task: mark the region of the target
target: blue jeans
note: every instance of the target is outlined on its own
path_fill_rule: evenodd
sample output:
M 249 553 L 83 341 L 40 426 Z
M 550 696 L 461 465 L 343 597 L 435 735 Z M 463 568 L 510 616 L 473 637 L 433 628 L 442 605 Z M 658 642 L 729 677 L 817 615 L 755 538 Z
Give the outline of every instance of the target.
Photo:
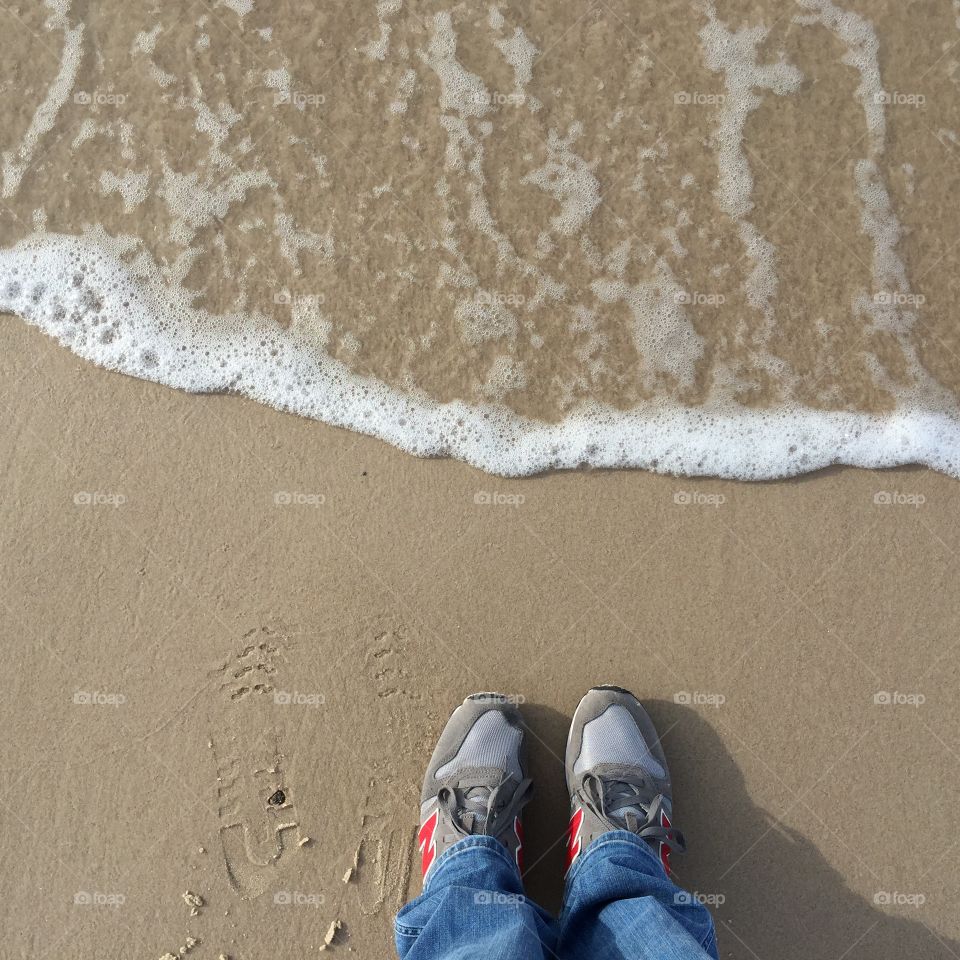
M 491 836 L 470 836 L 455 843 L 436 862 L 420 897 L 401 908 L 395 926 L 397 951 L 401 960 L 634 960 L 718 960 L 713 920 L 698 899 L 680 890 L 667 876 L 657 856 L 645 841 L 626 831 L 614 831 L 597 838 L 574 863 L 567 878 L 562 912 L 558 921 L 524 896 L 521 877 L 507 850 Z

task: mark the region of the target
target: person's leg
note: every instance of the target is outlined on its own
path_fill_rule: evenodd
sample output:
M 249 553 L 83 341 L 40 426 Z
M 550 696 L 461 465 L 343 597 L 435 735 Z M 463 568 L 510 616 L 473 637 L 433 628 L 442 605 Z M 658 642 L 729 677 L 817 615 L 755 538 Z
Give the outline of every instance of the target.
M 480 835 L 462 838 L 442 854 L 431 871 L 421 896 L 401 909 L 396 918 L 395 930 L 397 950 L 401 960 L 550 960 L 556 936 L 553 919 L 524 896 L 520 874 L 504 844 L 492 837 Z
M 454 712 L 442 733 L 426 772 L 421 799 L 421 825 L 418 837 L 424 883 L 423 895 L 400 910 L 396 920 L 396 949 L 403 960 L 544 960 L 544 945 L 550 950 L 555 940 L 554 923 L 546 913 L 523 897 L 520 870 L 522 862 L 521 810 L 529 798 L 532 784 L 525 774 L 523 727 L 517 707 L 498 694 L 473 694 Z
M 713 923 L 708 910 L 695 898 L 682 890 L 669 878 L 657 855 L 645 840 L 628 831 L 611 831 L 597 838 L 573 865 L 568 873 L 560 922 L 559 957 L 571 960 L 588 957 L 603 957 L 611 960 L 717 960 L 717 949 Z
M 564 906 L 560 920 L 558 955 L 565 960 L 596 956 L 619 960 L 716 960 L 717 950 L 713 923 L 708 911 L 697 899 L 679 889 L 669 877 L 671 851 L 684 851 L 683 837 L 672 825 L 672 788 L 667 762 L 652 721 L 635 696 L 617 687 L 597 687 L 588 692 L 574 713 L 567 745 L 566 768 L 571 807 Z

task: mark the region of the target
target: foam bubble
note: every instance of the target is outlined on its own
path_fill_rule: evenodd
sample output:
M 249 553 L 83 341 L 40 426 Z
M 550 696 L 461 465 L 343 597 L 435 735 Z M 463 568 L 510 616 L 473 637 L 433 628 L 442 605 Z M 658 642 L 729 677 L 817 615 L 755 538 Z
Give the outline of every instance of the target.
M 873 243 L 872 271 L 873 291 L 864 291 L 855 298 L 854 311 L 871 315 L 875 327 L 895 334 L 909 366 L 911 378 L 937 390 L 917 358 L 910 335 L 917 314 L 901 305 L 914 301 L 906 270 L 897 248 L 904 232 L 896 216 L 881 168 L 886 149 L 886 97 L 883 87 L 879 58 L 880 43 L 872 23 L 854 12 L 840 8 L 831 0 L 797 0 L 800 5 L 814 12 L 802 22 L 819 22 L 837 35 L 847 48 L 841 61 L 859 71 L 860 79 L 856 94 L 864 112 L 868 147 L 867 156 L 853 165 L 856 190 L 861 203 L 861 224 Z M 887 379 L 879 367 L 875 372 L 881 383 Z
M 455 316 L 460 325 L 463 338 L 469 343 L 476 344 L 489 340 L 497 340 L 516 334 L 518 327 L 516 318 L 512 312 L 487 291 L 478 291 L 477 295 L 467 300 L 460 301 L 455 309 Z
M 203 159 L 192 166 L 160 145 L 153 157 L 134 115 L 98 111 L 69 134 L 79 146 L 95 136 L 124 162 L 96 174 L 111 218 L 151 197 L 163 219 L 159 261 L 139 239 L 111 236 L 99 225 L 74 237 L 48 232 L 45 210 L 33 210 L 34 236 L 0 252 L 0 303 L 96 364 L 194 392 L 231 391 L 274 406 L 381 438 L 417 455 L 451 455 L 496 473 L 519 476 L 552 467 L 623 466 L 754 479 L 794 474 L 837 462 L 876 467 L 917 461 L 960 476 L 960 426 L 956 403 L 928 380 L 893 388 L 894 414 L 812 410 L 795 403 L 761 410 L 741 407 L 717 355 L 737 333 L 735 314 L 711 332 L 677 277 L 689 270 L 744 286 L 749 304 L 769 318 L 777 291 L 776 251 L 755 225 L 753 177 L 744 140 L 751 115 L 766 100 L 796 92 L 800 71 L 766 48 L 766 27 L 728 28 L 709 5 L 706 28 L 689 36 L 690 51 L 701 49 L 726 98 L 716 116 L 717 181 L 715 199 L 699 190 L 711 180 L 686 141 L 671 141 L 610 82 L 588 124 L 576 124 L 570 96 L 554 116 L 523 121 L 544 134 L 517 149 L 516 114 L 495 103 L 468 45 L 478 42 L 474 17 L 461 41 L 453 24 L 465 12 L 440 13 L 402 33 L 421 50 L 397 43 L 399 0 L 377 5 L 380 41 L 370 19 L 374 65 L 354 55 L 350 68 L 378 77 L 355 102 L 386 123 L 396 154 L 355 179 L 357 204 L 332 202 L 300 215 L 301 187 L 336 187 L 344 165 L 333 146 L 328 164 L 306 114 L 286 113 L 294 123 L 276 142 L 298 146 L 293 192 L 281 190 L 284 169 L 270 151 L 260 151 L 234 105 L 292 92 L 295 50 L 244 70 L 244 90 L 227 89 L 224 75 L 192 76 L 183 96 L 163 95 L 177 122 L 194 123 Z M 850 289 L 854 314 L 908 343 L 915 315 L 901 306 L 910 290 L 886 173 L 886 109 L 878 95 L 877 47 L 870 23 L 821 0 L 801 0 L 803 25 L 824 25 L 842 39 L 844 62 L 856 69 L 867 136 L 850 170 L 864 234 L 873 245 L 871 289 Z M 381 370 L 373 342 L 383 333 L 415 354 L 464 345 L 471 402 L 440 403 L 419 390 L 410 368 L 389 368 L 393 385 L 354 373 L 332 355 Z M 511 65 L 514 88 L 530 105 L 537 46 L 493 6 L 479 40 Z M 610 147 L 615 139 L 645 132 L 627 151 L 640 169 L 623 169 L 623 154 L 605 154 L 642 193 L 620 209 L 613 191 L 603 234 L 591 229 L 600 200 L 619 176 L 600 182 L 595 158 Z M 188 284 L 211 251 L 237 313 L 220 316 L 199 309 L 204 288 Z M 28 131 L 38 156 L 72 81 L 62 65 Z M 515 406 L 525 409 L 543 383 L 551 410 L 570 410 L 559 424 L 526 419 L 503 404 L 514 391 L 529 390 Z M 132 25 L 119 49 L 147 59 L 172 37 L 149 23 L 142 34 Z M 50 28 L 70 37 L 67 0 L 49 0 Z M 286 327 L 256 311 L 271 292 L 288 306 Z M 412 215 L 383 221 L 366 216 L 377 198 Z M 414 94 L 423 145 L 400 120 Z M 880 362 L 866 353 L 867 389 L 885 386 Z M 823 386 L 818 402 L 851 404 L 841 387 Z M 840 331 L 841 318 L 810 322 L 824 340 Z M 608 390 L 627 410 L 582 399 Z M 383 330 L 409 310 L 416 321 L 406 328 Z M 816 360 L 842 377 L 839 355 Z M 784 381 L 782 365 L 767 357 L 775 385 Z M 310 263 L 312 294 L 296 293 Z M 432 165 L 436 135 L 445 149 L 438 169 Z M 522 224 L 503 197 L 519 195 Z M 352 272 L 340 287 L 335 279 L 340 261 Z M 323 313 L 330 290 L 338 314 Z M 165 46 L 164 63 L 179 62 Z
M 522 389 L 527 383 L 525 368 L 523 362 L 507 355 L 499 355 L 494 359 L 483 387 L 484 396 L 492 401 L 502 400 L 505 395 L 513 391 Z
M 960 477 L 960 423 L 955 418 L 906 404 L 891 415 L 879 416 L 788 407 L 769 410 L 738 408 L 687 408 L 667 402 L 654 408 L 619 411 L 595 405 L 579 410 L 558 424 L 546 424 L 521 417 L 498 405 L 443 404 L 388 388 L 380 381 L 351 373 L 296 329 L 282 330 L 263 320 L 241 324 L 194 309 L 160 280 L 159 271 L 140 258 L 138 281 L 120 257 L 136 244 L 115 240 L 112 252 L 103 248 L 104 240 L 50 234 L 34 237 L 0 253 L 0 271 L 7 281 L 0 291 L 0 309 L 15 312 L 70 347 L 75 353 L 104 367 L 194 392 L 231 391 L 282 409 L 379 437 L 417 456 L 454 456 L 489 472 L 512 476 L 589 464 L 596 467 L 640 467 L 662 472 L 750 479 L 783 477 L 838 463 L 878 468 L 916 462 Z
M 744 285 L 749 304 L 763 314 L 767 335 L 772 330 L 774 319 L 774 302 L 778 287 L 776 268 L 776 250 L 749 218 L 754 205 L 752 198 L 754 184 L 748 157 L 743 145 L 749 115 L 761 106 L 762 100 L 757 91 L 769 91 L 780 96 L 796 91 L 803 79 L 802 72 L 782 59 L 763 64 L 758 63 L 758 47 L 768 38 L 769 30 L 763 26 L 746 27 L 734 33 L 717 18 L 713 3 L 704 7 L 709 20 L 700 32 L 706 62 L 709 68 L 723 75 L 727 95 L 720 108 L 717 134 L 719 181 L 717 197 L 722 209 L 736 221 L 744 248 L 753 266 Z
M 406 114 L 408 107 L 408 102 L 416 87 L 417 81 L 417 76 L 415 71 L 411 69 L 406 69 L 401 75 L 397 83 L 397 91 L 394 100 L 392 100 L 388 107 L 389 112 L 396 114 Z
M 99 181 L 102 192 L 107 195 L 115 192 L 120 194 L 123 199 L 125 212 L 129 212 L 145 201 L 148 195 L 149 172 L 138 173 L 128 169 L 121 177 L 110 171 L 102 171 Z
M 232 10 L 241 20 L 253 10 L 254 6 L 254 0 L 220 0 L 221 4 Z
M 654 280 L 631 285 L 622 280 L 597 280 L 592 285 L 593 291 L 602 302 L 611 303 L 621 301 L 628 305 L 633 315 L 633 334 L 637 350 L 645 364 L 644 380 L 647 387 L 653 389 L 656 374 L 666 373 L 682 386 L 689 386 L 694 379 L 696 361 L 703 355 L 703 343 L 686 314 L 683 304 L 688 300 L 687 294 L 678 283 L 665 260 L 659 259 L 656 264 L 656 276 Z
M 133 54 L 140 53 L 149 55 L 153 53 L 155 49 L 156 43 L 162 29 L 162 25 L 158 23 L 150 31 L 142 31 L 135 37 L 133 46 L 131 51 Z
M 557 233 L 567 236 L 577 235 L 601 202 L 600 184 L 593 172 L 594 163 L 587 162 L 573 150 L 573 143 L 582 135 L 582 126 L 578 121 L 570 125 L 566 137 L 561 138 L 553 128 L 549 131 L 547 144 L 548 160 L 543 166 L 525 176 L 521 182 L 534 185 L 555 198 L 561 205 L 561 211 L 551 219 L 551 225 Z
M 361 50 L 369 59 L 382 62 L 386 59 L 389 52 L 390 40 L 392 32 L 392 26 L 388 19 L 400 11 L 402 7 L 402 0 L 381 0 L 376 5 L 379 31 L 378 37 L 363 46 Z
M 25 172 L 32 162 L 41 139 L 52 129 L 59 111 L 67 101 L 74 86 L 82 57 L 84 28 L 82 23 L 70 28 L 67 20 L 67 14 L 70 8 L 69 2 L 56 4 L 48 1 L 47 5 L 54 12 L 48 22 L 48 28 L 63 30 L 63 48 L 57 74 L 47 91 L 46 97 L 34 113 L 28 128 L 17 148 L 3 153 L 2 180 L 2 196 L 11 197 L 17 192 Z
M 509 38 L 497 40 L 495 44 L 508 64 L 512 67 L 514 74 L 514 91 L 517 98 L 526 104 L 531 111 L 535 112 L 541 108 L 541 104 L 535 98 L 527 96 L 526 89 L 532 79 L 534 63 L 540 52 L 519 26 Z
M 489 111 L 492 98 L 482 79 L 465 68 L 456 57 L 457 40 L 450 13 L 445 11 L 434 15 L 431 22 L 431 36 L 427 53 L 421 52 L 421 57 L 439 78 L 441 85 L 440 106 L 442 110 L 455 113 L 460 117 L 482 117 Z

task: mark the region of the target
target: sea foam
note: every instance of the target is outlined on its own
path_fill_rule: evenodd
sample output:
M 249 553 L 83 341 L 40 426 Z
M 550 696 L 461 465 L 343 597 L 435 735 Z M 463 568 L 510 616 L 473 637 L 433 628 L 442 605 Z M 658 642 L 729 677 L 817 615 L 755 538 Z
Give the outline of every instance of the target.
M 774 349 L 781 283 L 775 217 L 756 207 L 754 178 L 760 159 L 749 144 L 759 110 L 800 93 L 807 75 L 770 41 L 775 31 L 763 21 L 727 24 L 710 1 L 692 6 L 691 49 L 716 85 L 713 110 L 683 116 L 698 135 L 672 130 L 676 115 L 647 123 L 636 104 L 652 110 L 676 94 L 643 54 L 585 108 L 561 71 L 545 82 L 545 53 L 579 24 L 539 32 L 506 3 L 487 9 L 465 27 L 460 8 L 420 19 L 399 0 L 370 3 L 368 28 L 352 53 L 352 109 L 377 118 L 393 138 L 382 167 L 354 158 L 310 109 L 326 103 L 326 88 L 305 86 L 310 56 L 277 44 L 267 5 L 231 0 L 236 27 L 222 34 L 203 16 L 187 49 L 212 50 L 248 27 L 274 55 L 246 72 L 247 94 L 291 116 L 292 132 L 272 115 L 255 141 L 243 97 L 230 100 L 226 75 L 175 75 L 176 19 L 131 33 L 121 46 L 204 146 L 202 157 L 147 149 L 131 118 L 95 110 L 54 141 L 53 132 L 73 103 L 90 31 L 73 19 L 68 0 L 46 0 L 44 30 L 60 37 L 61 59 L 18 138 L 3 151 L 3 196 L 14 203 L 55 143 L 82 150 L 99 141 L 111 144 L 114 167 L 96 171 L 92 192 L 123 212 L 125 229 L 82 221 L 66 232 L 54 204 L 28 207 L 18 222 L 34 229 L 0 251 L 0 310 L 11 311 L 101 367 L 193 392 L 229 392 L 386 441 L 417 456 L 451 456 L 496 474 L 525 475 L 558 467 L 639 467 L 662 472 L 757 479 L 794 475 L 836 463 L 877 467 L 917 462 L 960 477 L 958 399 L 928 373 L 916 351 L 919 304 L 901 248 L 910 234 L 899 221 L 890 180 L 888 100 L 882 84 L 880 42 L 872 22 L 827 0 L 797 0 L 791 28 L 826 30 L 839 44 L 865 130 L 848 165 L 849 196 L 870 261 L 841 293 L 854 330 L 896 342 L 902 365 L 864 350 L 867 378 L 829 410 L 799 403 L 801 378 Z M 443 403 L 406 368 L 361 373 L 364 333 L 407 320 L 390 333 L 418 361 L 447 336 L 446 363 L 467 357 L 464 398 Z M 213 249 L 223 255 L 221 279 L 237 285 L 214 312 L 201 306 L 204 276 L 191 287 L 186 279 Z M 257 147 L 274 143 L 304 150 L 310 193 L 284 193 L 283 168 Z M 526 417 L 510 399 L 542 389 L 560 396 L 560 418 Z M 760 405 L 745 405 L 734 369 L 765 369 L 774 388 Z M 271 299 L 289 310 L 282 323 L 247 286 L 276 269 Z M 297 199 L 331 195 L 333 213 L 303 217 Z M 340 316 L 327 304 L 320 272 L 359 316 Z M 152 206 L 151 228 L 167 248 L 159 255 L 133 221 Z M 488 44 L 492 67 L 463 48 L 466 42 Z M 855 409 L 857 391 L 882 395 L 882 403 Z M 619 388 L 617 403 L 601 402 L 598 382 Z M 238 235 L 250 241 L 232 261 L 223 252 Z M 356 184 L 357 197 L 337 195 L 338 176 Z M 510 220 L 507 185 L 520 208 L 519 224 Z M 810 317 L 810 337 L 830 326 L 821 316 Z M 630 186 L 622 212 L 614 200 L 621 182 Z M 909 196 L 922 189 L 910 163 Z M 730 296 L 729 315 L 709 311 Z M 411 288 L 413 306 L 393 308 Z M 834 371 L 839 357 L 828 354 L 822 367 Z M 709 290 L 692 286 L 696 270 Z M 315 282 L 315 293 L 289 292 Z M 338 269 L 351 278 L 337 290 Z
M 230 391 L 275 407 L 380 438 L 416 456 L 452 456 L 487 471 L 507 476 L 526 475 L 554 468 L 597 467 L 640 467 L 660 472 L 757 480 L 798 474 L 837 463 L 877 468 L 917 462 L 960 477 L 960 422 L 949 416 L 907 407 L 885 416 L 784 407 L 771 410 L 689 408 L 667 402 L 653 409 L 623 411 L 588 406 L 557 424 L 545 424 L 515 415 L 501 405 L 440 404 L 428 398 L 391 389 L 378 380 L 355 374 L 325 353 L 322 344 L 265 322 L 244 325 L 191 308 L 183 298 L 177 299 L 141 258 L 136 280 L 121 260 L 122 244 L 109 253 L 91 239 L 44 234 L 0 253 L 0 309 L 16 313 L 56 338 L 76 354 L 106 368 L 194 392 Z

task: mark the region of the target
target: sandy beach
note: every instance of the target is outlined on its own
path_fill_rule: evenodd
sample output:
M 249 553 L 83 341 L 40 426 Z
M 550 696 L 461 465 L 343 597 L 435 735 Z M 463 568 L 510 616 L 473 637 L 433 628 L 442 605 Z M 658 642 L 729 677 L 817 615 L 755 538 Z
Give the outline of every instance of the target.
M 676 807 L 691 849 L 676 865 L 680 882 L 714 900 L 722 957 L 952 957 L 958 950 L 953 830 L 958 789 L 957 721 L 955 481 L 926 471 L 829 471 L 800 480 L 756 485 L 676 479 L 631 472 L 577 473 L 506 482 L 453 462 L 416 460 L 375 441 L 227 397 L 195 397 L 93 368 L 12 317 L 2 325 L 2 404 L 12 414 L 3 435 L 4 631 L 10 651 L 2 753 L 3 953 L 11 957 L 163 956 L 196 939 L 191 957 L 312 956 L 339 920 L 330 955 L 388 956 L 392 912 L 420 883 L 410 868 L 421 772 L 450 708 L 474 689 L 506 689 L 526 698 L 537 792 L 527 817 L 529 893 L 555 908 L 560 895 L 566 804 L 560 759 L 570 712 L 590 683 L 616 680 L 651 702 L 676 778 Z M 264 802 L 280 787 L 286 796 L 282 810 Z
M 8 685 L 0 701 L 0 960 L 260 960 L 265 957 L 391 957 L 393 915 L 421 889 L 415 851 L 422 773 L 450 711 L 472 691 L 513 694 L 526 721 L 536 793 L 525 813 L 526 893 L 555 912 L 560 905 L 568 806 L 562 762 L 570 714 L 591 685 L 629 687 L 649 706 L 674 776 L 674 814 L 690 849 L 673 860 L 677 882 L 712 910 L 723 960 L 949 960 L 960 956 L 958 843 L 960 354 L 956 195 L 960 189 L 960 2 L 711 0 L 447 3 L 425 0 L 303 5 L 284 0 L 212 0 L 166 5 L 140 0 L 20 0 L 0 6 L 0 536 L 0 599 Z

